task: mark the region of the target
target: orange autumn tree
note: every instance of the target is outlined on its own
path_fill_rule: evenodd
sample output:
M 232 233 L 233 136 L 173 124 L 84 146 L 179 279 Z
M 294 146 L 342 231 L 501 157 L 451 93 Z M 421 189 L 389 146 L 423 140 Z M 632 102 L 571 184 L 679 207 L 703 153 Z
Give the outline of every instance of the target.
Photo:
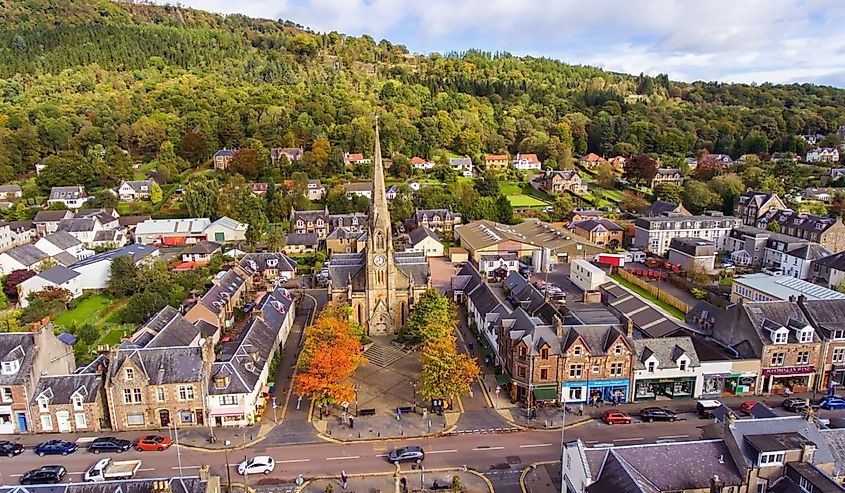
M 321 405 L 354 400 L 354 391 L 352 384 L 344 383 L 358 367 L 366 362 L 359 339 L 352 332 L 347 316 L 340 307 L 329 307 L 324 310 L 313 324 L 307 329 L 305 342 L 298 365 L 299 372 L 296 377 L 295 388 L 298 395 L 306 395 Z

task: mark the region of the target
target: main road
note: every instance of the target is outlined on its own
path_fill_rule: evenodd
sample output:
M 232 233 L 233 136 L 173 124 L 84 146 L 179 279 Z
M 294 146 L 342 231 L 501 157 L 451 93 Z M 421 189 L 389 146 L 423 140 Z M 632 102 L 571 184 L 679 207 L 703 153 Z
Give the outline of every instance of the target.
M 587 443 L 623 445 L 652 442 L 659 440 L 688 440 L 700 437 L 700 428 L 706 421 L 692 419 L 668 423 L 636 423 L 611 427 L 596 422 L 567 430 L 561 435 L 560 431 L 525 431 L 497 434 L 461 434 L 429 438 L 346 443 L 319 443 L 264 446 L 260 443 L 246 449 L 233 449 L 227 453 L 233 481 L 240 480 L 234 467 L 246 456 L 271 455 L 278 465 L 268 477 L 280 482 L 291 482 L 300 474 L 306 477 L 338 475 L 342 469 L 348 474 L 362 473 L 391 472 L 396 468 L 386 460 L 386 453 L 397 447 L 410 444 L 422 446 L 426 453 L 425 468 L 460 467 L 465 465 L 482 473 L 493 474 L 508 470 L 519 470 L 534 462 L 559 460 L 562 439 L 569 440 L 579 437 Z M 160 477 L 180 475 L 195 476 L 200 466 L 206 464 L 225 481 L 227 455 L 226 451 L 208 451 L 175 446 L 163 452 L 137 452 L 133 450 L 113 455 L 117 459 L 143 459 L 138 477 Z M 86 443 L 79 443 L 81 449 L 71 455 L 39 457 L 29 449 L 17 457 L 0 459 L 0 470 L 4 484 L 15 484 L 22 473 L 41 465 L 54 464 L 65 465 L 72 481 L 80 481 L 85 470 L 105 455 L 93 455 L 85 450 Z M 402 465 L 402 470 L 410 473 L 411 465 Z M 263 475 L 258 478 L 248 478 L 252 483 L 264 479 Z

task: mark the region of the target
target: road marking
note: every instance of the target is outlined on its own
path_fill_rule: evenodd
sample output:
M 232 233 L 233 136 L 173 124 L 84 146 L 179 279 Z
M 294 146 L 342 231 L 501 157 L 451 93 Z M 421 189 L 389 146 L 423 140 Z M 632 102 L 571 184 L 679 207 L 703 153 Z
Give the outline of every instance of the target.
M 685 435 L 681 435 L 661 436 L 657 438 L 659 439 L 670 439 L 683 438 L 687 438 L 690 436 L 687 434 Z
M 492 447 L 494 446 L 484 446 L 482 447 L 477 447 L 472 450 L 475 451 L 494 450 L 501 450 L 505 448 L 502 446 Z
M 327 457 L 326 460 L 338 460 L 353 459 L 357 459 L 360 457 L 356 455 L 357 456 L 353 456 L 333 457 Z
M 144 469 L 139 469 L 138 472 L 140 472 L 153 471 L 157 469 L 153 468 L 142 468 Z
M 628 438 L 616 439 L 612 440 L 615 442 L 620 441 L 640 441 L 645 439 L 643 438 L 639 438 Z
M 92 442 L 98 438 L 96 437 L 81 437 L 75 441 L 77 442 L 75 443 L 87 443 Z
M 291 463 L 308 462 L 311 460 L 306 458 L 304 459 L 299 459 L 283 460 L 279 460 L 275 462 L 279 463 Z
M 458 451 L 455 449 L 451 449 L 447 450 L 438 450 L 430 451 L 426 452 L 426 454 L 430 454 L 449 453 L 455 453 Z
M 520 445 L 520 448 L 528 448 L 545 447 L 553 445 L 550 443 L 544 443 L 542 444 L 534 444 Z
M 202 466 L 182 466 L 181 469 L 198 469 Z M 176 466 L 171 468 L 173 470 L 178 470 L 181 468 L 178 466 Z M 232 464 L 232 467 L 236 466 L 238 464 Z
M 590 441 L 584 441 L 585 444 L 589 444 L 598 443 L 598 441 L 596 440 L 592 440 Z
M 14 477 L 20 477 L 23 475 L 21 474 L 11 474 L 7 476 Z
M 377 454 L 376 457 L 386 457 L 389 455 L 387 454 Z

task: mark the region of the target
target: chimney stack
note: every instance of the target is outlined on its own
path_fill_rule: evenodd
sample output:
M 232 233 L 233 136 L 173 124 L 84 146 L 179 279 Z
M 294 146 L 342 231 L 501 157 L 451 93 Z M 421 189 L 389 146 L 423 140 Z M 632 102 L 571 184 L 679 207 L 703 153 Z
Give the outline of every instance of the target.
M 563 337 L 564 335 L 565 328 L 563 323 L 559 315 L 554 315 L 553 318 L 556 334 L 559 337 Z
M 807 442 L 803 445 L 802 449 L 801 462 L 812 463 L 814 458 L 814 454 L 816 449 L 816 445 L 811 442 Z
M 626 327 L 626 335 L 629 339 L 633 337 L 633 323 L 631 318 L 623 315 L 625 321 Z
M 724 487 L 724 481 L 721 480 L 718 475 L 713 475 L 710 481 L 710 493 L 720 493 Z

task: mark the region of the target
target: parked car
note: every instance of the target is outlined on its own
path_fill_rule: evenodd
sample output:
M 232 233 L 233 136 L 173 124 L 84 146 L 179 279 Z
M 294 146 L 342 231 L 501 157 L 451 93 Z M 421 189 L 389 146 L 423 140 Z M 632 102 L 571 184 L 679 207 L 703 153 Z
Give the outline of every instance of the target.
M 640 415 L 643 420 L 648 422 L 659 421 L 669 421 L 674 422 L 677 418 L 677 414 L 667 409 L 655 407 L 649 407 L 641 410 Z
M 407 462 L 411 461 L 419 464 L 424 460 L 425 454 L 422 448 L 418 446 L 407 446 L 391 451 L 388 455 L 388 461 L 394 463 Z
M 750 415 L 751 411 L 752 408 L 757 404 L 757 400 L 750 400 L 743 402 L 740 406 L 740 412 L 745 415 Z
M 273 471 L 275 466 L 275 462 L 273 458 L 269 456 L 256 456 L 256 457 L 240 463 L 238 467 L 238 472 L 240 475 L 249 474 L 255 474 L 262 473 L 266 475 Z
M 76 451 L 78 447 L 76 443 L 59 440 L 49 440 L 49 441 L 41 443 L 34 448 L 34 452 L 40 456 L 51 455 L 67 455 Z
M 18 443 L 7 441 L 0 441 L 0 455 L 5 455 L 10 458 L 20 454 L 24 451 L 24 446 Z
M 793 397 L 783 400 L 782 407 L 786 410 L 793 412 L 800 412 L 806 410 L 808 405 L 808 399 L 802 398 Z
M 65 466 L 55 465 L 47 465 L 29 471 L 23 474 L 19 480 L 20 484 L 25 485 L 52 484 L 57 484 L 63 480 L 67 473 Z
M 158 435 L 145 435 L 136 440 L 135 447 L 137 451 L 162 451 L 170 447 L 172 444 L 171 440 L 167 437 Z
M 629 415 L 619 410 L 613 409 L 605 411 L 602 417 L 602 420 L 609 425 L 618 424 L 627 424 L 631 423 L 632 419 Z
M 94 440 L 88 447 L 88 451 L 97 454 L 104 452 L 112 452 L 121 453 L 128 450 L 133 445 L 129 440 L 114 438 L 116 437 L 102 437 Z
M 845 399 L 841 397 L 837 396 L 828 396 L 821 399 L 818 404 L 821 409 L 832 410 L 845 409 Z
M 283 275 L 278 278 L 278 284 L 280 285 L 288 283 L 290 280 L 288 276 Z

